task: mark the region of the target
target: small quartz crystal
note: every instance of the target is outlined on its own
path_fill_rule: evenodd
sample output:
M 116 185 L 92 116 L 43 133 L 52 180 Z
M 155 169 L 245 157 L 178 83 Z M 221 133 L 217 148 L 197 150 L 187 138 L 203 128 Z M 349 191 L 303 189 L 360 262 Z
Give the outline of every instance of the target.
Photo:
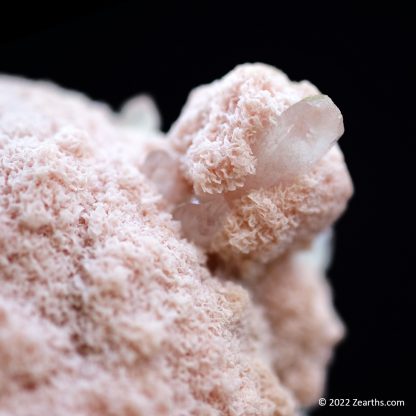
M 142 172 L 147 176 L 149 180 L 155 184 L 160 194 L 168 201 L 176 204 L 181 202 L 183 191 L 183 179 L 180 174 L 178 160 L 173 155 L 162 149 L 158 149 L 150 152 L 147 156 L 142 166 Z
M 203 202 L 197 198 L 192 198 L 192 200 L 179 205 L 174 212 L 174 217 L 182 223 L 182 230 L 185 236 L 201 247 L 208 248 L 214 236 L 221 226 L 223 221 L 230 209 L 226 199 L 221 195 L 217 195 Z
M 147 95 L 143 94 L 132 98 L 123 105 L 120 114 L 120 120 L 124 125 L 148 130 L 158 130 L 161 126 L 161 118 L 155 103 L 152 98 Z
M 334 143 L 340 138 L 344 131 L 342 115 L 340 111 L 329 97 L 325 95 L 317 95 L 306 98 L 291 106 L 281 114 L 275 126 L 266 134 L 264 139 L 253 149 L 257 159 L 257 167 L 255 175 L 249 177 L 246 181 L 244 188 L 246 192 L 250 189 L 265 188 L 282 183 L 287 183 L 306 173 L 311 167 L 323 157 Z

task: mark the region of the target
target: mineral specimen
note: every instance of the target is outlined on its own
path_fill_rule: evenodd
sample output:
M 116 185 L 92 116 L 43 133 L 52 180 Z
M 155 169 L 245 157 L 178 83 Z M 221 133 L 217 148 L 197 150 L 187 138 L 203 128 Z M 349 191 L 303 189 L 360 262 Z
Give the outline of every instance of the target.
M 178 415 L 295 415 L 314 403 L 323 394 L 326 370 L 335 344 L 343 337 L 344 328 L 333 308 L 326 276 L 330 228 L 345 208 L 353 188 L 337 141 L 343 130 L 341 114 L 333 102 L 308 82 L 293 83 L 280 71 L 260 63 L 239 66 L 222 79 L 193 91 L 176 123 L 166 135 L 157 130 L 161 120 L 150 97 L 133 97 L 119 114 L 77 93 L 66 91 L 51 84 L 4 76 L 0 78 L 0 415 Z

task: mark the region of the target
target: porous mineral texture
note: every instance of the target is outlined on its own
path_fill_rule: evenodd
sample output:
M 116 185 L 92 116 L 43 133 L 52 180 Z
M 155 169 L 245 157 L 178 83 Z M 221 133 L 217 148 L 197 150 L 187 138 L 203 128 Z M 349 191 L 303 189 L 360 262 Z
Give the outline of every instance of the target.
M 83 415 L 88 416 L 297 415 L 324 394 L 325 376 L 334 345 L 343 337 L 344 328 L 333 308 L 326 276 L 330 228 L 345 208 L 353 188 L 339 147 L 335 143 L 343 131 L 342 116 L 334 103 L 308 82 L 293 83 L 277 69 L 261 64 L 248 64 L 238 67 L 221 80 L 194 90 L 177 122 L 166 135 L 159 131 L 160 115 L 148 96 L 133 97 L 119 113 L 78 93 L 67 91 L 49 83 L 6 76 L 0 77 L 0 416 Z

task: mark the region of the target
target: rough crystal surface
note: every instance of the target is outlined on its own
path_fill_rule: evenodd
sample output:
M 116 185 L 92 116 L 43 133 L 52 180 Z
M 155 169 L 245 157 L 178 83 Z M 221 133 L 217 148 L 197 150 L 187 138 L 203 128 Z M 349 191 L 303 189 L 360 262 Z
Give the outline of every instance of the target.
M 257 159 L 255 173 L 247 177 L 243 187 L 237 190 L 213 195 L 201 193 L 190 202 L 182 204 L 175 212 L 176 218 L 182 221 L 184 234 L 192 241 L 207 246 L 219 229 L 226 215 L 230 212 L 229 206 L 225 201 L 230 203 L 256 189 L 267 188 L 277 185 L 287 186 L 296 181 L 298 177 L 305 174 L 323 157 L 342 135 L 344 131 L 343 120 L 340 111 L 329 97 L 325 95 L 316 95 L 304 99 L 287 108 L 277 119 L 276 123 L 265 133 L 263 139 L 255 143 L 253 152 Z
M 328 249 L 319 237 L 342 214 L 353 188 L 339 146 L 331 146 L 343 129 L 337 108 L 309 82 L 292 83 L 282 72 L 260 63 L 239 66 L 224 78 L 194 91 L 176 123 L 167 135 L 156 129 L 159 118 L 151 101 L 140 98 L 129 102 L 121 115 L 80 95 L 52 85 L 5 76 L 0 79 L 0 414 L 19 416 L 53 414 L 63 416 L 153 415 L 158 416 L 209 415 L 297 416 L 323 396 L 327 366 L 334 346 L 343 337 L 343 327 L 334 310 L 325 275 Z

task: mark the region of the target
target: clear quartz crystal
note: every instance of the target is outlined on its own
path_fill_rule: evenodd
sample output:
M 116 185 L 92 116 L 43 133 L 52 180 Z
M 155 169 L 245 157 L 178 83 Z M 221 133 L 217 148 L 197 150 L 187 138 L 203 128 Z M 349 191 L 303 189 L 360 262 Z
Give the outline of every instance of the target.
M 174 213 L 174 217 L 182 222 L 183 231 L 185 236 L 199 245 L 207 248 L 226 217 L 233 200 L 248 193 L 253 189 L 266 188 L 282 183 L 286 184 L 294 181 L 298 177 L 305 173 L 324 156 L 333 144 L 340 138 L 344 131 L 342 116 L 340 111 L 327 95 L 317 95 L 303 99 L 282 113 L 273 127 L 257 145 L 253 150 L 257 158 L 257 166 L 255 174 L 247 178 L 244 187 L 235 192 L 211 195 L 205 194 L 191 200 L 178 206 Z
M 147 130 L 156 130 L 160 129 L 161 121 L 159 113 L 155 103 L 152 98 L 147 95 L 143 94 L 132 98 L 125 103 L 122 108 L 120 114 L 120 120 L 124 125 Z
M 255 175 L 248 178 L 244 187 L 246 191 L 255 188 L 266 188 L 281 183 L 290 182 L 306 172 L 325 155 L 332 145 L 340 138 L 344 131 L 342 115 L 340 111 L 329 97 L 325 95 L 317 95 L 306 98 L 291 106 L 281 114 L 275 125 L 253 151 L 257 158 L 257 167 Z
M 208 248 L 213 238 L 220 227 L 230 209 L 228 204 L 223 195 L 218 195 L 203 202 L 196 198 L 194 198 L 189 202 L 184 203 L 178 206 L 174 212 L 174 218 L 182 222 L 182 230 L 185 236 L 192 241 L 202 247 Z
M 165 150 L 154 150 L 148 154 L 148 155 L 142 166 L 142 171 L 147 177 L 151 181 L 155 184 L 160 194 L 169 201 L 174 203 L 178 203 L 181 196 L 179 190 L 180 183 L 182 179 L 179 171 L 178 160 Z

